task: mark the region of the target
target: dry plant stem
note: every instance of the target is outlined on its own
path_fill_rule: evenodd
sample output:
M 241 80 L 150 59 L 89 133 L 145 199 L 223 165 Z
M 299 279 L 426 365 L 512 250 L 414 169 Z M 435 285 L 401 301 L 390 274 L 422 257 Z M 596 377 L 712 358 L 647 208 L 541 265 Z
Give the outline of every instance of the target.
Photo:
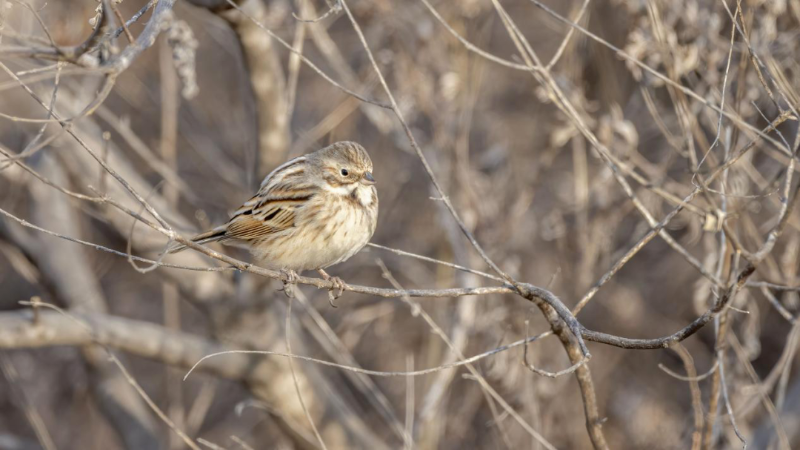
M 603 419 L 599 413 L 599 409 L 590 370 L 587 364 L 582 363 L 584 359 L 579 347 L 575 343 L 571 334 L 565 326 L 563 321 L 550 305 L 538 299 L 533 299 L 534 302 L 540 309 L 550 325 L 551 329 L 561 342 L 571 362 L 576 368 L 575 372 L 582 396 L 586 421 L 586 427 L 591 441 L 595 449 L 609 449 L 602 430 Z
M 288 67 L 288 76 L 287 76 L 285 101 L 287 106 L 286 115 L 286 119 L 290 127 L 295 106 L 298 81 L 301 61 L 295 52 L 289 56 Z M 292 45 L 297 53 L 302 54 L 304 46 L 306 34 L 306 22 L 300 20 L 296 27 Z M 296 0 L 295 3 L 301 11 L 305 11 L 307 0 Z
M 760 289 L 762 293 L 765 297 L 781 316 L 789 322 L 795 325 L 796 320 L 792 314 L 788 311 L 772 293 L 768 287 L 761 285 Z M 746 285 L 749 287 L 750 285 Z
M 735 38 L 735 33 L 732 28 L 726 67 L 723 79 L 723 83 L 720 95 L 720 109 L 725 110 L 726 88 L 728 82 L 728 78 L 731 65 Z M 702 165 L 708 155 L 719 144 L 722 131 L 723 116 L 721 113 L 718 118 L 717 127 L 717 132 L 714 140 L 709 148 L 703 158 L 694 169 L 697 171 Z M 737 5 L 737 12 L 741 13 L 741 5 Z M 727 155 L 727 147 L 726 145 L 726 157 Z M 726 200 L 723 196 L 723 202 Z
M 692 450 L 699 450 L 701 447 L 704 422 L 704 415 L 703 406 L 696 368 L 693 359 L 691 355 L 682 344 L 678 343 L 671 347 L 680 357 L 686 370 L 691 396 L 694 415 L 694 430 L 692 433 Z
M 787 286 L 779 284 L 767 282 L 768 281 L 750 281 L 745 285 L 748 287 L 756 287 L 764 289 L 765 288 L 778 291 L 800 291 L 800 286 Z
M 127 32 L 126 28 L 130 27 L 132 25 L 137 21 L 160 0 L 149 0 L 146 4 L 127 21 L 125 21 L 123 25 L 116 29 L 111 35 L 112 38 L 116 38 L 120 36 L 123 32 Z
M 199 391 L 195 397 L 188 411 L 186 422 L 186 432 L 190 435 L 197 435 L 203 423 L 206 418 L 214 400 L 218 387 L 216 379 L 209 379 L 203 381 Z
M 464 65 L 469 81 L 462 91 L 458 117 L 453 123 L 458 129 L 452 147 L 452 162 L 443 162 L 444 166 L 440 165 L 439 170 L 446 174 L 445 167 L 452 164 L 453 177 L 449 190 L 464 193 L 461 198 L 469 198 L 472 187 L 468 158 L 469 150 L 469 137 L 478 94 L 481 90 L 486 65 L 483 60 L 476 59 Z M 457 379 L 457 371 L 446 371 L 438 374 L 428 383 L 420 411 L 420 442 L 423 447 L 435 447 L 442 444 L 445 434 L 436 419 L 446 413 L 447 397 Z M 473 331 L 478 322 L 476 318 L 478 299 L 471 297 L 459 299 L 448 319 L 448 336 L 454 347 L 464 353 L 472 339 Z M 446 237 L 447 244 L 452 250 L 452 261 L 463 263 L 473 260 L 473 264 L 480 264 L 480 260 L 469 246 L 463 246 L 462 233 L 446 208 L 436 207 L 436 218 Z M 496 426 L 495 431 L 505 443 L 509 443 L 507 427 L 500 417 L 502 413 L 485 389 L 482 393 Z M 480 283 L 476 277 L 462 273 L 454 273 L 453 282 L 460 286 Z M 440 352 L 440 348 L 428 347 L 428 355 Z M 451 352 L 446 357 L 448 362 L 455 359 L 455 352 Z
M 786 338 L 786 342 L 779 358 L 770 372 L 762 382 L 756 377 L 752 382 L 759 384 L 758 388 L 763 395 L 768 394 L 775 386 L 782 374 L 785 373 L 791 369 L 795 354 L 798 348 L 798 340 L 800 337 L 800 320 L 794 320 L 792 323 L 792 328 Z
M 735 334 L 731 333 L 729 336 L 729 343 L 736 354 L 738 359 L 753 383 L 757 391 L 756 395 L 769 415 L 770 422 L 775 431 L 773 434 L 777 436 L 781 450 L 789 450 L 791 447 L 791 442 L 777 409 L 769 394 L 769 390 L 761 381 Z M 743 415 L 747 415 L 748 406 L 738 408 Z M 794 325 L 791 335 L 798 329 L 798 325 Z
M 45 66 L 35 69 L 19 71 L 15 73 L 20 77 L 25 77 L 26 83 L 38 83 L 47 81 L 55 78 L 55 73 L 59 63 L 55 63 L 50 65 Z M 98 69 L 77 68 L 68 66 L 62 63 L 66 67 L 62 71 L 63 77 L 73 77 L 98 74 Z M 18 83 L 13 80 L 0 83 L 0 92 L 4 92 L 18 87 Z M 3 50 L 0 50 L 1 55 Z
M 244 441 L 240 438 L 234 435 L 233 435 L 229 437 L 231 438 L 230 439 L 237 443 L 244 450 L 253 450 L 253 448 L 251 447 Z
M 558 61 L 562 55 L 574 33 L 575 29 L 574 28 L 570 28 L 562 42 L 555 53 L 551 59 L 545 67 L 545 70 L 550 70 Z M 581 21 L 583 17 L 588 5 L 591 0 L 584 0 L 574 20 L 576 23 Z
M 429 2 L 429 0 L 421 0 L 438 21 L 458 40 L 469 50 L 487 59 L 500 65 L 518 70 L 526 71 L 530 70 L 528 66 L 523 64 L 519 64 L 496 56 L 479 48 L 464 38 L 448 24 L 433 6 Z
M 706 428 L 704 432 L 703 441 L 703 449 L 708 450 L 712 449 L 715 441 L 715 428 L 717 416 L 720 407 L 719 403 L 720 391 L 719 369 L 713 373 L 711 390 L 709 396 L 709 409 L 705 424 Z M 728 322 L 727 321 L 727 315 L 722 315 L 719 320 L 719 325 L 717 331 L 717 346 L 721 346 L 719 337 L 727 333 Z M 720 355 L 724 356 L 724 352 L 717 351 L 716 361 L 720 361 Z
M 523 366 L 536 374 L 550 378 L 557 378 L 564 375 L 575 372 L 578 367 L 584 363 L 583 357 L 582 359 L 568 368 L 555 372 L 551 372 L 537 368 L 533 364 L 529 362 L 527 354 L 528 346 L 524 344 L 523 349 Z M 528 329 L 529 325 L 529 321 L 526 320 L 525 324 L 526 332 L 526 341 L 529 336 Z
M 33 139 L 22 152 L 15 154 L 9 151 L 5 153 L 4 165 L 0 165 L 0 172 L 1 172 L 11 166 L 13 162 L 23 160 L 35 154 L 44 148 L 45 148 L 61 137 L 63 130 L 52 134 L 35 145 L 33 145 Z M 42 128 L 46 128 L 46 123 Z
M 308 30 L 315 46 L 323 56 L 326 62 L 337 75 L 349 85 L 361 85 L 364 92 L 371 92 L 378 81 L 376 76 L 372 74 L 362 81 L 360 76 L 353 70 L 348 59 L 342 53 L 340 43 L 333 39 L 325 26 L 309 26 Z M 359 109 L 382 134 L 386 134 L 395 129 L 392 118 L 386 110 L 371 108 L 368 103 L 358 102 L 352 106 Z M 306 0 L 304 4 L 310 15 L 316 15 L 314 1 Z
M 135 42 L 131 44 L 106 64 L 102 66 L 110 71 L 120 73 L 128 68 L 143 51 L 154 45 L 158 36 L 172 18 L 171 12 L 176 0 L 159 0 L 155 6 L 151 17 L 144 29 L 137 38 Z
M 709 146 L 699 126 L 699 122 L 691 112 L 688 100 L 684 94 L 670 85 L 668 91 L 674 105 L 679 122 L 684 133 L 689 160 L 690 169 L 693 173 L 692 184 L 701 188 L 701 192 L 708 205 L 709 215 L 719 210 L 716 205 L 716 199 L 710 194 L 711 190 L 700 171 L 701 166 L 709 155 L 713 156 L 712 152 L 719 142 L 723 118 L 722 113 L 718 117 L 716 138 Z M 664 26 L 659 8 L 655 3 L 649 3 L 648 9 L 652 27 L 663 49 L 664 58 L 668 61 L 667 70 L 670 77 L 678 84 L 679 78 L 676 72 L 673 52 L 667 41 L 664 30 Z M 725 95 L 730 65 L 732 58 L 735 34 L 732 29 L 726 67 L 724 73 L 719 110 L 725 110 Z M 702 146 L 707 148 L 702 159 L 698 162 L 695 145 L 695 139 Z M 722 224 L 725 228 L 724 219 L 726 196 L 722 195 Z M 724 189 L 727 171 L 724 173 L 721 183 Z M 726 158 L 728 147 L 726 147 Z
M 184 377 L 185 380 L 196 370 L 202 370 L 201 366 L 207 361 L 225 355 L 252 355 L 277 356 L 296 359 L 361 374 L 380 377 L 414 377 L 432 374 L 444 370 L 468 365 L 485 358 L 535 341 L 539 337 L 533 337 L 498 347 L 492 350 L 454 362 L 427 369 L 400 371 L 378 371 L 361 368 L 295 354 L 262 350 L 226 350 L 204 355 L 188 370 Z M 22 346 L 49 345 L 24 339 Z M 0 313 L 0 322 L 5 317 Z M 58 338 L 54 339 L 59 342 Z
M 724 360 L 720 360 L 719 370 L 718 370 L 722 393 L 727 413 L 731 424 L 737 437 L 739 438 L 743 445 L 743 449 L 747 449 L 747 442 L 737 425 L 734 413 L 731 404 L 724 372 Z
M 198 442 L 199 443 L 212 450 L 227 450 L 227 449 L 205 439 L 199 437 Z
M 121 27 L 124 31 L 124 32 L 129 42 L 134 44 L 135 40 L 128 27 L 117 5 L 117 2 L 112 0 L 113 1 L 104 3 L 104 7 L 110 6 L 114 13 L 117 19 L 121 23 Z
M 327 446 L 322 438 L 306 405 L 302 395 L 294 366 L 293 358 L 288 359 L 294 387 L 304 414 L 311 428 L 318 443 L 323 450 L 327 450 Z M 291 319 L 292 307 L 294 296 L 290 295 L 288 299 L 288 304 L 285 321 L 285 342 L 288 354 L 292 356 L 291 341 L 290 337 L 291 331 Z
M 728 311 L 725 311 L 716 319 L 719 324 L 717 328 L 717 332 L 716 358 L 719 363 L 719 367 L 717 371 L 714 375 L 712 390 L 716 392 L 717 397 L 716 401 L 719 401 L 719 393 L 721 393 L 730 423 L 736 435 L 742 442 L 746 450 L 747 442 L 739 430 L 733 411 L 728 393 L 728 386 L 725 377 L 725 353 L 728 347 L 727 342 L 728 342 L 727 335 L 730 331 L 731 324 Z M 737 270 L 739 258 L 737 253 L 731 256 L 733 258 L 731 273 Z M 710 420 L 711 430 L 713 433 L 714 415 L 719 411 L 719 407 L 713 410 L 709 410 L 709 414 L 713 414 Z M 730 290 L 734 292 L 733 296 L 739 286 L 734 284 Z M 724 256 L 724 241 L 722 241 L 723 245 L 719 252 Z M 724 238 L 725 232 L 720 235 Z
M 39 14 L 27 1 L 19 0 L 9 0 L 15 3 L 24 7 L 30 11 L 37 21 L 45 34 L 49 43 L 52 47 L 56 48 L 57 46 L 53 38 L 43 20 Z
M 419 255 L 401 250 L 387 247 L 373 243 L 367 243 L 368 246 L 388 251 L 395 254 L 409 257 L 429 262 L 473 274 L 497 281 L 501 282 L 505 281 L 503 279 L 494 275 L 479 271 L 466 267 L 444 261 L 439 260 L 421 255 Z
M 309 19 L 300 17 L 293 12 L 292 14 L 294 18 L 300 22 L 307 23 L 316 23 L 321 21 L 333 14 L 335 14 L 341 11 L 341 5 L 339 1 L 335 0 L 331 1 L 329 0 L 329 9 L 322 15 L 316 18 Z
M 701 381 L 707 378 L 713 374 L 717 370 L 719 362 L 715 360 L 714 364 L 712 366 L 708 371 L 703 374 L 691 377 L 685 376 L 680 375 L 671 370 L 663 364 L 659 364 L 658 367 L 667 374 L 672 377 L 680 380 L 689 382 L 694 381 Z
M 718 319 L 719 323 L 717 335 L 717 356 L 720 366 L 714 375 L 710 399 L 709 416 L 704 437 L 703 448 L 710 449 L 714 443 L 714 425 L 719 408 L 718 404 L 720 393 L 722 394 L 726 409 L 737 436 L 746 446 L 746 442 L 739 431 L 734 419 L 733 411 L 728 396 L 726 382 L 722 368 L 724 352 L 727 347 L 727 342 L 731 339 L 735 340 L 735 335 L 731 334 L 728 338 L 729 319 L 727 314 L 721 314 Z M 782 448 L 788 450 L 790 446 L 788 439 L 770 399 L 766 394 L 762 392 L 762 399 L 775 424 Z M 734 292 L 742 288 L 744 284 L 742 280 L 745 273 L 753 266 L 749 264 L 739 275 L 736 283 L 727 292 Z M 746 358 L 741 358 L 749 369 L 751 376 L 757 382 L 758 378 Z
M 40 181 L 66 195 L 77 199 L 99 204 L 108 203 L 138 221 L 143 223 L 160 232 L 164 230 L 146 220 L 139 214 L 127 208 L 123 205 L 108 197 L 99 195 L 95 196 L 90 196 L 70 191 L 42 176 L 26 165 L 20 162 L 15 162 L 21 168 L 32 175 Z M 121 256 L 130 256 L 124 253 L 116 251 L 102 246 L 70 237 L 34 226 L 4 211 L 3 214 L 26 226 L 51 235 L 85 245 Z M 0 145 L 0 153 L 7 156 L 11 154 Z M 145 261 L 146 259 L 135 257 L 131 258 L 141 261 Z M 174 265 L 162 264 L 167 267 L 180 267 Z M 92 185 L 88 187 L 92 190 Z
M 10 356 L 4 353 L 0 353 L 0 371 L 15 391 L 10 392 L 12 400 L 14 398 L 13 394 L 17 394 L 19 406 L 23 411 L 28 421 L 33 429 L 39 443 L 45 450 L 56 450 L 57 448 L 42 418 L 25 390 L 24 382 L 20 382 L 19 376 L 13 364 Z
M 413 439 L 414 431 L 415 394 L 415 388 L 414 377 L 410 376 L 406 376 L 406 394 L 405 405 L 406 409 L 405 416 L 404 441 L 405 448 L 409 450 L 415 448 Z M 406 371 L 410 372 L 414 370 L 414 355 L 410 353 L 406 355 Z

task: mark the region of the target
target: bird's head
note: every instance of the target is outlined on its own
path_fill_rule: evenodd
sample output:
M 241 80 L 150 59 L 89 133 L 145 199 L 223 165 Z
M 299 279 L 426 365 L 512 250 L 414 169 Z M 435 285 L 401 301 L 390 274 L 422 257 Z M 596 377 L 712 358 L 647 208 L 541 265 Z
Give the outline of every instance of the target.
M 348 141 L 341 141 L 333 144 L 314 153 L 313 158 L 321 172 L 323 180 L 332 188 L 351 187 L 360 185 L 369 186 L 376 184 L 372 174 L 373 166 L 371 159 L 365 149 L 357 143 Z

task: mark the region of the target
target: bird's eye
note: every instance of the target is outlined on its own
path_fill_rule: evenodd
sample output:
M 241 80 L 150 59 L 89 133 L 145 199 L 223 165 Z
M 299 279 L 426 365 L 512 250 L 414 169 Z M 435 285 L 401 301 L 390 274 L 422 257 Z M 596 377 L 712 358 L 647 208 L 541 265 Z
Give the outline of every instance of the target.
M 344 168 L 342 168 L 340 172 L 342 176 L 348 176 L 349 174 L 348 170 Z

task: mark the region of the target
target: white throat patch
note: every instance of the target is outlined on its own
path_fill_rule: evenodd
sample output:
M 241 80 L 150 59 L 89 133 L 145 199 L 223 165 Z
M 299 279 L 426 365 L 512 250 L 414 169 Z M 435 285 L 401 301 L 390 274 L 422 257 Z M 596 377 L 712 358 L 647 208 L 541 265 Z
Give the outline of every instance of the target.
M 372 186 L 368 186 L 357 182 L 349 185 L 337 186 L 332 186 L 326 183 L 324 188 L 327 192 L 344 197 L 350 197 L 358 200 L 361 205 L 365 207 L 372 205 L 373 201 Z
M 355 195 L 358 200 L 360 204 L 366 207 L 372 205 L 373 201 L 373 189 L 371 186 L 367 186 L 357 182 L 357 186 L 355 189 Z

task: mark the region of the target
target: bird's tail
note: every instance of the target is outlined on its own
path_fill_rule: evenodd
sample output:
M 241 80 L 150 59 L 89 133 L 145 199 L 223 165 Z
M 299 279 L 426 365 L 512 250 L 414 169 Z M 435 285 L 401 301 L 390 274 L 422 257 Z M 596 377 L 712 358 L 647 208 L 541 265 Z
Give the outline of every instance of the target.
M 226 225 L 220 226 L 195 236 L 190 239 L 193 243 L 200 244 L 204 244 L 223 240 L 226 236 Z M 167 254 L 177 253 L 187 248 L 187 246 L 179 243 L 175 243 L 167 249 Z

